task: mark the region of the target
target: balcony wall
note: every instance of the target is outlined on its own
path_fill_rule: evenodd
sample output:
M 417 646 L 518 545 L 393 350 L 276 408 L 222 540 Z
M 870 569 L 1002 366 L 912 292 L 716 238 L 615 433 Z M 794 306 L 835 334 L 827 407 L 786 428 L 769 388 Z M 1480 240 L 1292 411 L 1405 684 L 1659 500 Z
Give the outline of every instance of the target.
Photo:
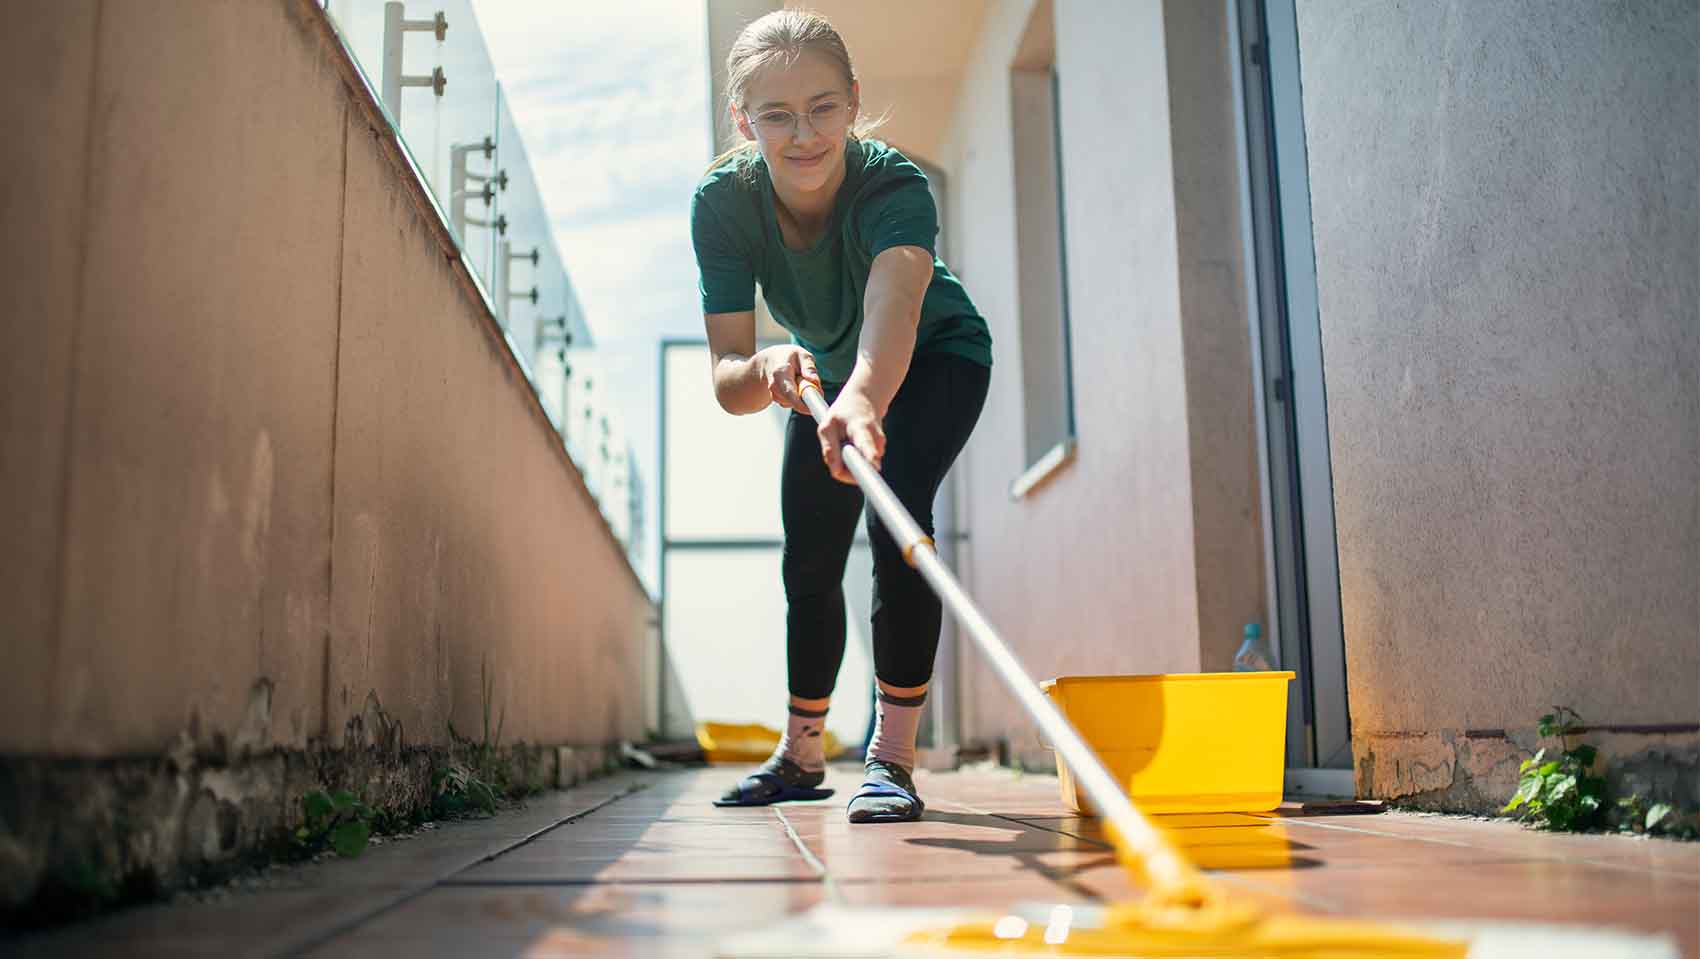
M 1 198 L 7 304 L 0 345 L 0 620 L 10 665 L 0 678 L 0 751 L 8 767 L 5 810 L 24 852 L 6 856 L 8 895 L 58 855 L 41 835 L 75 815 L 54 805 L 51 784 L 124 762 L 171 754 L 227 763 L 385 746 L 416 792 L 419 758 L 449 745 L 449 727 L 479 737 L 486 702 L 510 743 L 595 745 L 640 735 L 652 603 L 602 517 L 382 118 L 316 5 L 308 0 L 142 4 L 72 0 L 16 11 L 0 38 L 0 101 L 19 131 Z M 244 822 L 235 846 L 215 841 L 212 858 L 233 854 L 294 810 L 289 792 L 315 785 L 298 777 Z M 156 815 L 179 815 L 207 785 L 180 766 L 186 798 Z
M 968 586 L 1037 677 L 1084 674 L 1182 672 L 1228 669 L 1246 622 L 1266 622 L 1252 382 L 1231 59 L 1225 9 L 1205 4 L 1054 5 L 1060 156 L 1077 459 L 1018 501 L 1010 498 L 1011 483 L 1026 470 L 1015 173 L 1010 71 L 1035 2 L 1015 0 L 987 6 L 939 160 L 949 176 L 951 262 L 991 326 L 996 357 L 988 403 L 964 459 Z M 1028 720 L 974 651 L 962 651 L 964 740 L 1007 738 L 1019 759 L 1049 762 Z

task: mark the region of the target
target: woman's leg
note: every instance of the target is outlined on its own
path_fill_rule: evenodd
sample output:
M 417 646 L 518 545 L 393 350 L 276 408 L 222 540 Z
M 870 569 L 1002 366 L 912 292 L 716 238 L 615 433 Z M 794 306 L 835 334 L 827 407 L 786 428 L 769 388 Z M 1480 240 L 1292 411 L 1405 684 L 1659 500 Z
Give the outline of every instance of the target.
M 722 804 L 753 804 L 791 797 L 792 790 L 806 795 L 824 780 L 824 722 L 845 650 L 847 628 L 842 579 L 862 503 L 860 490 L 833 480 L 822 460 L 813 418 L 793 412 L 787 419 L 781 482 L 781 510 L 785 536 L 782 575 L 787 602 L 787 657 L 789 696 L 786 727 L 778 747 L 761 769 L 722 796 Z
M 932 505 L 942 481 L 969 438 L 983 407 L 989 383 L 989 369 L 951 355 L 916 357 L 884 420 L 887 443 L 882 469 L 885 481 L 928 536 L 934 532 Z M 942 620 L 942 605 L 920 574 L 903 559 L 902 549 L 869 506 L 865 513 L 875 563 L 872 620 L 876 674 L 882 689 L 896 697 L 921 695 L 931 678 Z
M 915 764 L 914 743 L 933 670 L 942 619 L 942 605 L 923 578 L 903 558 L 902 549 L 869 506 L 867 521 L 874 559 L 873 640 L 878 691 L 875 731 L 868 752 L 870 780 L 894 785 L 913 796 L 909 775 Z M 989 387 L 989 370 L 962 358 L 945 356 L 916 357 L 883 422 L 887 443 L 881 472 L 885 480 L 927 535 L 934 533 L 932 504 L 941 483 L 975 427 Z M 919 808 L 902 797 L 885 796 L 852 801 L 851 821 L 913 818 Z
M 859 489 L 834 480 L 823 463 L 812 417 L 793 412 L 788 418 L 782 468 L 781 507 L 784 536 L 782 574 L 787 603 L 787 656 L 789 689 L 793 704 L 823 711 L 830 700 L 845 651 L 847 626 L 843 582 L 844 570 L 863 502 Z

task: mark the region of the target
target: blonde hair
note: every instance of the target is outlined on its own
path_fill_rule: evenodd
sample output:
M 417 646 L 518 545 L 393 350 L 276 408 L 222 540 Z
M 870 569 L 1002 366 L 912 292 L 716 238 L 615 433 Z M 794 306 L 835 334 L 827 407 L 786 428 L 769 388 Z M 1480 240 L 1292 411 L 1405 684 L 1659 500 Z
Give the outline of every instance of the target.
M 745 27 L 730 48 L 726 63 L 727 101 L 741 111 L 750 81 L 761 71 L 774 64 L 791 65 L 807 49 L 826 56 L 843 74 L 847 92 L 857 81 L 847 48 L 841 36 L 825 17 L 808 10 L 781 9 L 762 16 Z M 744 140 L 717 156 L 705 170 L 705 174 L 731 159 L 752 152 L 756 147 L 752 141 Z M 858 120 L 849 133 L 851 139 L 863 138 L 883 122 L 883 118 Z

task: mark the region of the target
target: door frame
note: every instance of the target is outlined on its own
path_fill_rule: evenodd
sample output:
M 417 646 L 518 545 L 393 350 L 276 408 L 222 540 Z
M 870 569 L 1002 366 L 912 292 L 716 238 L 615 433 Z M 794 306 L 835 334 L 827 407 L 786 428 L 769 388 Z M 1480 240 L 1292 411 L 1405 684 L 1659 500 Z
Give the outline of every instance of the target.
M 1246 161 L 1241 193 L 1247 211 L 1243 225 L 1255 265 L 1250 313 L 1265 533 L 1266 584 L 1271 612 L 1269 641 L 1281 666 L 1299 673 L 1290 688 L 1287 757 L 1290 791 L 1351 794 L 1352 756 L 1324 373 L 1300 81 L 1295 0 L 1229 0 L 1231 41 L 1237 51 L 1235 77 Z

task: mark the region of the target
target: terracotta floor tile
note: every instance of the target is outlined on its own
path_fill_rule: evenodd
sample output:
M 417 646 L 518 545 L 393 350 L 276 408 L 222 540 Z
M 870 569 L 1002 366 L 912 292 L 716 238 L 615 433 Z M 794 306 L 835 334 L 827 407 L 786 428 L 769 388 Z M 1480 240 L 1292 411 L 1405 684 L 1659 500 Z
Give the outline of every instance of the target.
M 781 853 L 758 855 L 645 855 L 629 854 L 613 858 L 572 858 L 554 855 L 523 855 L 515 853 L 458 874 L 454 882 L 527 882 L 531 883 L 572 882 L 740 882 L 816 880 L 819 873 L 794 849 Z
M 726 855 L 730 856 L 795 854 L 795 843 L 782 831 L 776 829 L 765 831 L 736 830 L 729 834 L 703 829 L 694 835 L 676 833 L 664 838 L 645 836 L 607 839 L 588 835 L 539 839 L 508 855 L 522 858 L 552 856 L 579 858 L 617 857 L 623 855 Z
M 43 957 L 208 957 L 280 953 L 310 934 L 316 922 L 353 922 L 379 902 L 376 889 L 321 888 L 307 890 L 285 889 L 253 895 L 237 894 L 221 902 L 149 906 L 123 911 L 94 921 L 34 937 L 16 945 L 0 938 L 0 953 Z M 405 889 L 383 890 L 398 899 Z
M 1620 870 L 1546 860 L 1397 867 L 1371 866 L 1354 870 L 1301 872 L 1256 876 L 1256 882 L 1312 900 L 1324 900 L 1339 913 L 1432 918 L 1534 920 L 1614 925 L 1651 932 L 1671 932 L 1690 950 L 1700 950 L 1700 882 L 1650 873 L 1638 875 Z
M 653 824 L 675 824 L 696 827 L 723 829 L 734 827 L 771 827 L 775 821 L 772 810 L 751 809 L 721 810 L 708 809 L 702 812 L 685 815 L 623 815 L 587 818 L 576 823 L 589 827 L 603 827 L 611 829 L 638 827 L 647 827 Z
M 596 791 L 549 795 L 504 819 L 458 823 L 422 840 L 375 847 L 355 863 L 328 863 L 297 875 L 294 888 L 252 896 L 238 905 L 137 910 L 39 944 L 47 955 L 214 955 L 275 950 L 282 938 L 320 929 L 338 933 L 315 955 L 710 956 L 720 936 L 769 924 L 824 903 L 852 907 L 960 907 L 994 910 L 1130 901 L 1142 894 L 1105 845 L 1097 822 L 1061 806 L 1054 778 L 978 770 L 916 776 L 929 813 L 917 824 L 848 824 L 844 808 L 861 775 L 856 766 L 833 766 L 827 779 L 837 795 L 817 803 L 722 809 L 709 803 L 739 772 L 725 767 L 629 776 Z M 1217 815 L 1159 818 L 1169 837 L 1237 901 L 1273 909 L 1393 919 L 1567 921 L 1670 933 L 1700 959 L 1700 846 L 1602 836 L 1548 836 L 1505 823 L 1403 814 L 1294 816 Z M 383 907 L 434 883 L 434 887 L 387 911 Z
M 880 880 L 899 875 L 910 879 L 949 880 L 982 880 L 989 877 L 1004 876 L 1012 877 L 1029 876 L 1047 880 L 1065 879 L 1076 872 L 1111 860 L 1107 852 L 1084 856 L 1078 853 L 1010 852 L 1000 851 L 990 854 L 948 846 L 936 847 L 918 846 L 912 849 L 895 849 L 888 852 L 828 847 L 814 851 L 834 879 Z
M 1538 832 L 1507 821 L 1484 821 L 1393 812 L 1375 817 L 1354 816 L 1291 820 L 1290 824 L 1302 833 L 1308 830 L 1346 831 L 1396 837 L 1439 845 L 1456 844 L 1518 858 L 1559 859 L 1599 865 L 1606 864 L 1700 879 L 1700 843 L 1608 835 L 1569 835 Z
M 921 881 L 842 882 L 837 888 L 843 904 L 854 906 L 926 907 L 966 907 L 996 911 L 1013 908 L 1019 904 L 1087 903 L 1094 901 L 1090 893 L 1073 887 L 1031 877 L 1001 878 L 945 883 Z
M 778 818 L 771 818 L 764 824 L 742 824 L 735 828 L 718 828 L 709 824 L 669 822 L 605 824 L 577 823 L 540 837 L 536 842 L 573 842 L 580 841 L 613 842 L 627 841 L 665 843 L 678 840 L 712 839 L 730 841 L 759 841 L 766 836 L 786 836 L 784 829 Z
M 757 927 L 819 904 L 822 894 L 820 885 L 785 884 L 724 886 L 638 886 L 602 885 L 568 888 L 441 888 L 370 922 L 312 954 L 316 957 L 391 954 L 481 956 L 709 956 L 718 937 Z

